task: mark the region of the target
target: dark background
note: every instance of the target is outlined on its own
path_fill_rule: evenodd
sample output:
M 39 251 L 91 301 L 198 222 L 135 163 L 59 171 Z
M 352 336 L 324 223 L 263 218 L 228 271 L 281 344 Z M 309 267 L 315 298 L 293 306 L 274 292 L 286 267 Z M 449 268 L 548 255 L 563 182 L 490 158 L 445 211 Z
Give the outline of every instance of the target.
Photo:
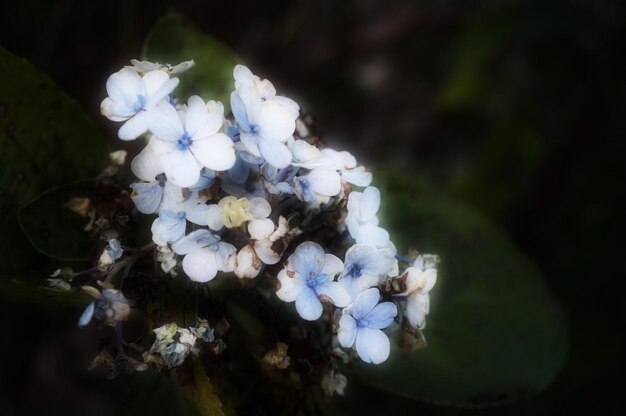
M 196 26 L 232 47 L 255 72 L 271 79 L 283 94 L 297 99 L 305 111 L 313 112 L 327 141 L 348 148 L 374 168 L 390 166 L 427 178 L 436 186 L 477 209 L 497 223 L 540 268 L 552 289 L 567 309 L 570 326 L 570 355 L 560 379 L 542 395 L 529 401 L 486 412 L 519 414 L 576 411 L 622 414 L 626 409 L 623 395 L 625 307 L 622 281 L 626 276 L 624 252 L 626 185 L 625 143 L 626 4 L 619 1 L 340 1 L 249 2 L 243 1 L 49 1 L 20 0 L 0 7 L 0 45 L 32 62 L 78 100 L 113 139 L 116 127 L 98 114 L 107 76 L 141 53 L 142 42 L 157 18 L 172 10 L 186 14 Z M 0 414 L 111 414 L 118 406 L 124 387 L 95 379 L 82 371 L 89 358 L 89 334 L 74 331 L 75 313 L 22 306 L 12 309 L 12 316 L 21 316 L 0 335 L 13 340 L 12 356 L 0 362 Z M 373 394 L 357 407 L 383 412 L 387 402 Z M 427 413 L 442 413 L 441 409 L 402 400 L 401 407 Z

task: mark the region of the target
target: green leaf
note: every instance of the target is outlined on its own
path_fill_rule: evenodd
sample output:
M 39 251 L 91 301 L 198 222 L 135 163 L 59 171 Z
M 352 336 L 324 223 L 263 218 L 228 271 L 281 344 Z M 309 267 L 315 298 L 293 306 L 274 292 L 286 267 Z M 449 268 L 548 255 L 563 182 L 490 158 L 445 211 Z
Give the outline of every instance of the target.
M 0 300 L 20 304 L 34 304 L 46 306 L 57 306 L 80 307 L 87 305 L 93 298 L 78 290 L 61 290 L 33 284 L 26 283 L 20 280 L 0 279 Z
M 48 78 L 27 62 L 0 48 L 0 150 L 0 228 L 0 250 L 3 254 L 3 260 L 0 264 L 0 274 L 24 270 L 38 264 L 36 252 L 30 247 L 17 225 L 16 214 L 19 207 L 28 202 L 45 190 L 60 184 L 83 178 L 95 176 L 106 164 L 108 147 L 101 133 L 76 102 L 69 97 Z
M 428 348 L 414 352 L 404 352 L 393 346 L 389 360 L 378 366 L 359 363 L 353 372 L 367 383 L 394 394 L 435 403 L 463 406 L 483 406 L 514 401 L 542 391 L 553 381 L 564 364 L 567 350 L 567 329 L 562 310 L 545 285 L 538 270 L 521 254 L 509 240 L 486 220 L 466 207 L 427 191 L 425 187 L 397 175 L 385 175 L 381 191 L 385 202 L 383 223 L 391 230 L 393 238 L 401 250 L 412 246 L 425 253 L 437 253 L 442 257 L 439 279 L 431 297 L 431 312 L 425 332 Z
M 202 416 L 224 416 L 224 412 L 222 410 L 222 404 L 203 368 L 201 362 L 196 360 L 193 364 L 193 383 L 182 388 L 183 391 L 189 400 L 196 404 Z
M 155 25 L 145 41 L 142 55 L 144 59 L 154 62 L 177 64 L 181 62 L 193 59 L 197 65 L 179 77 L 181 82 L 174 94 L 184 99 L 192 95 L 199 95 L 206 100 L 211 99 L 223 102 L 227 112 L 230 100 L 230 91 L 234 88 L 233 71 L 234 66 L 242 61 L 225 45 L 213 38 L 198 31 L 183 16 L 176 14 L 169 14 L 160 19 Z
M 45 192 L 18 211 L 18 217 L 21 227 L 33 246 L 44 255 L 64 261 L 79 261 L 85 259 L 94 246 L 94 239 L 83 229 L 90 219 L 81 216 L 68 207 L 69 202 L 74 198 L 90 198 L 95 191 L 95 183 L 91 181 L 84 181 L 78 183 L 55 188 Z

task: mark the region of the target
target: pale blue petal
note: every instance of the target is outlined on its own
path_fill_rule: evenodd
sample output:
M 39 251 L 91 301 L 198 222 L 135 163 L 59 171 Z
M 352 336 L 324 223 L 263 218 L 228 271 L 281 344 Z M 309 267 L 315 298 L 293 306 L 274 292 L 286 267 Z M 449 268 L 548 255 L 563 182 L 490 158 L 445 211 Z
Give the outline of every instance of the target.
M 375 306 L 369 313 L 364 316 L 363 320 L 367 322 L 367 327 L 372 328 L 378 329 L 382 329 L 388 327 L 393 321 L 397 314 L 397 309 L 395 304 L 391 302 L 384 302 Z
M 354 344 L 356 339 L 357 331 L 356 322 L 350 315 L 344 314 L 340 319 L 339 323 L 338 338 L 340 345 L 346 348 L 351 348 Z
M 230 169 L 228 171 L 228 177 L 234 182 L 238 184 L 243 184 L 247 179 L 249 175 L 250 169 L 248 164 L 239 156 L 236 159 L 235 165 Z
M 364 328 L 359 328 L 357 332 L 356 341 L 356 348 L 360 358 L 365 362 L 369 363 L 378 364 L 383 362 L 388 358 L 390 350 L 390 342 L 386 335 L 378 329 Z
M 378 302 L 380 298 L 380 294 L 378 288 L 372 288 L 362 292 L 361 294 L 357 296 L 354 302 L 350 307 L 350 312 L 353 317 L 358 321 L 364 317 L 375 307 Z
M 240 97 L 235 90 L 231 94 L 231 108 L 234 116 L 241 130 L 248 133 L 250 132 L 250 124 L 248 119 L 246 107 Z
M 299 245 L 289 259 L 291 268 L 305 278 L 314 277 L 320 273 L 325 263 L 325 254 L 323 249 L 319 244 L 308 241 Z
M 133 190 L 131 197 L 138 211 L 144 214 L 151 214 L 157 211 L 161 203 L 163 196 L 163 189 L 158 182 L 153 182 L 151 183 L 134 183 L 130 185 Z
M 292 156 L 291 152 L 284 143 L 273 139 L 259 138 L 257 141 L 260 153 L 265 160 L 271 165 L 277 168 L 283 168 L 289 166 L 292 160 Z
M 296 309 L 298 313 L 303 319 L 311 321 L 318 319 L 322 315 L 323 307 L 314 290 L 310 289 L 312 288 L 305 287 L 298 296 L 296 300 Z
M 332 281 L 328 281 L 326 282 L 320 283 L 314 288 L 319 297 L 324 297 L 328 299 L 334 305 L 340 308 L 344 308 L 348 306 L 351 302 L 351 298 L 346 290 L 340 283 Z M 325 276 L 324 274 L 319 276 Z
M 93 316 L 95 309 L 95 302 L 91 302 L 86 308 L 79 319 L 78 326 L 82 328 L 89 324 Z

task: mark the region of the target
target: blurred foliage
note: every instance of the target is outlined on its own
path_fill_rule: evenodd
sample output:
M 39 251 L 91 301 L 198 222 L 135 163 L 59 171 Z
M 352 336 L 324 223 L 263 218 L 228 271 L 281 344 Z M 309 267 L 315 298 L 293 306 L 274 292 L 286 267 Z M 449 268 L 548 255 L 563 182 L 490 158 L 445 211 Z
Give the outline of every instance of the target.
M 421 399 L 434 403 L 467 406 L 482 406 L 508 402 L 536 394 L 554 381 L 565 362 L 567 347 L 567 334 L 564 314 L 557 301 L 550 293 L 536 268 L 490 223 L 467 207 L 436 194 L 407 175 L 378 173 L 377 179 L 383 196 L 383 216 L 381 220 L 389 229 L 401 253 L 413 247 L 425 253 L 438 253 L 442 258 L 438 282 L 432 293 L 432 308 L 425 333 L 428 348 L 414 352 L 404 352 L 397 348 L 393 349 L 388 362 L 380 366 L 357 365 L 356 371 L 364 381 L 394 394 Z
M 71 99 L 48 78 L 25 61 L 14 56 L 5 50 L 0 48 L 0 147 L 0 214 L 0 248 L 5 260 L 0 263 L 0 275 L 15 272 L 23 273 L 28 269 L 38 265 L 32 261 L 38 257 L 26 241 L 17 224 L 17 212 L 20 207 L 28 203 L 43 191 L 60 184 L 96 175 L 107 161 L 108 147 L 102 134 L 89 119 L 80 105 Z M 48 229 L 39 229 L 40 237 L 46 238 Z

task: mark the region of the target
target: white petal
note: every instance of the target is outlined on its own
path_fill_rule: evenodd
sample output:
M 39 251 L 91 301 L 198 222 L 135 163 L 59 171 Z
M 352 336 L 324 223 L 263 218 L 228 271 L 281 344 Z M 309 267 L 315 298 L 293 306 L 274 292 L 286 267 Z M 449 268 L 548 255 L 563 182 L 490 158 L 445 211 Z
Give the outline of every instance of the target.
M 206 138 L 195 140 L 190 148 L 194 155 L 204 167 L 217 171 L 225 171 L 233 167 L 236 161 L 236 157 L 232 140 L 226 134 L 218 133 Z
M 207 224 L 207 213 L 209 208 L 206 204 L 194 202 L 194 204 L 190 207 L 186 207 L 185 211 L 186 213 L 186 219 L 191 222 L 195 224 L 203 226 Z
M 220 230 L 224 227 L 223 216 L 223 211 L 221 207 L 215 204 L 209 205 L 206 214 L 206 218 L 207 224 L 211 229 L 216 231 Z
M 261 104 L 261 107 L 257 117 L 249 121 L 260 125 L 260 136 L 266 139 L 276 140 L 281 142 L 287 140 L 295 131 L 295 118 L 291 112 L 277 103 L 272 101 L 266 101 Z
M 325 262 L 321 273 L 330 276 L 331 279 L 336 275 L 342 272 L 344 268 L 343 262 L 337 257 L 331 254 L 325 254 Z
M 219 237 L 215 236 L 205 229 L 201 229 L 192 232 L 181 238 L 172 245 L 172 249 L 179 255 L 184 255 L 199 248 L 205 247 L 209 244 L 214 244 L 219 241 Z
M 362 220 L 369 221 L 373 217 L 375 217 L 378 210 L 380 206 L 380 201 L 381 199 L 380 192 L 377 188 L 373 187 L 367 187 L 363 192 L 359 209 L 361 218 Z
M 341 190 L 341 179 L 339 175 L 335 170 L 329 168 L 321 167 L 312 170 L 307 176 L 312 190 L 318 194 L 325 196 L 336 196 Z
M 366 187 L 370 185 L 372 181 L 373 177 L 371 172 L 368 172 L 364 170 L 358 170 L 354 170 L 344 171 L 341 174 L 341 179 L 344 181 L 360 187 Z
M 357 332 L 356 321 L 349 315 L 345 314 L 339 319 L 338 340 L 340 345 L 346 348 L 350 348 L 354 345 L 356 338 Z
M 424 294 L 429 292 L 435 285 L 437 278 L 437 269 L 428 269 L 423 271 L 415 267 L 409 267 L 405 272 L 407 275 L 406 284 L 407 288 L 406 293 L 418 292 Z
M 188 99 L 188 110 L 186 114 L 186 130 L 193 139 L 199 139 L 213 135 L 219 131 L 222 126 L 224 121 L 223 114 L 223 105 L 214 101 L 210 101 L 205 104 L 201 97 L 193 96 Z
M 261 154 L 259 149 L 257 137 L 254 135 L 243 132 L 240 132 L 240 138 L 241 142 L 245 147 L 248 153 L 254 157 L 261 158 Z
M 391 325 L 394 319 L 397 315 L 397 308 L 395 304 L 391 302 L 384 302 L 375 306 L 369 313 L 365 315 L 364 320 L 366 320 L 368 324 L 366 325 L 370 328 L 383 329 Z
M 365 274 L 360 277 L 356 278 L 349 276 L 344 276 L 339 279 L 339 283 L 343 285 L 353 301 L 363 292 L 368 289 L 377 286 L 381 279 L 377 276 Z
M 233 71 L 233 76 L 235 80 L 235 87 L 236 89 L 243 85 L 253 85 L 254 76 L 250 70 L 246 66 L 238 64 L 235 67 Z
M 214 254 L 208 249 L 198 249 L 191 252 L 185 256 L 182 263 L 183 269 L 190 279 L 197 282 L 207 282 L 213 279 L 218 272 Z
M 148 113 L 144 111 L 141 111 L 126 121 L 121 127 L 118 132 L 118 136 L 121 140 L 128 141 L 133 140 L 145 133 L 148 129 L 148 124 L 149 118 Z
M 214 253 L 216 257 L 218 266 L 218 270 L 224 272 L 233 272 L 236 264 L 236 248 L 232 245 L 228 243 L 222 242 L 217 243 L 218 250 Z
M 126 120 L 132 116 L 136 113 L 135 109 L 124 101 L 116 101 L 109 97 L 107 97 L 101 102 L 100 109 L 102 115 L 113 121 L 117 122 Z
M 262 219 L 255 219 L 251 220 L 248 224 L 248 232 L 251 238 L 255 240 L 263 240 L 269 237 L 273 232 L 275 227 L 273 221 L 267 218 Z
M 382 247 L 387 245 L 389 241 L 389 233 L 382 228 L 371 224 L 367 223 L 360 226 L 356 234 L 355 239 L 358 244 L 370 244 L 378 247 Z
M 354 302 L 350 307 L 350 314 L 357 320 L 361 319 L 371 311 L 375 307 L 378 302 L 380 298 L 380 291 L 376 288 L 373 288 L 366 290 L 359 295 L 358 295 Z
M 296 273 L 287 271 L 285 268 L 279 272 L 278 277 L 279 285 L 276 294 L 278 298 L 285 302 L 295 302 L 300 293 L 306 286 L 304 279 Z
M 153 241 L 159 245 L 166 245 L 167 243 L 176 241 L 184 235 L 186 226 L 186 220 L 184 218 L 176 218 L 177 213 L 172 213 L 166 210 L 162 210 L 158 218 L 156 218 L 152 225 L 151 230 L 153 234 Z
M 259 258 L 250 244 L 248 244 L 241 249 L 237 255 L 236 260 L 236 264 L 234 272 L 240 278 L 253 278 L 258 275 L 263 264 Z
M 154 71 L 147 72 L 142 78 L 144 84 L 147 97 L 151 97 L 156 93 L 158 89 L 170 79 L 168 74 L 164 71 L 160 70 L 152 70 Z
M 107 94 L 115 101 L 124 101 L 129 104 L 134 103 L 139 95 L 145 95 L 145 89 L 142 79 L 135 71 L 128 69 L 122 69 L 109 77 L 106 83 Z
M 330 301 L 330 303 L 340 308 L 345 308 L 351 303 L 351 299 L 348 293 L 342 285 L 337 282 L 330 281 L 319 285 L 315 289 L 316 293 L 317 293 L 321 300 L 325 300 Z
M 93 316 L 95 309 L 95 302 L 91 302 L 85 309 L 83 313 L 81 315 L 79 319 L 78 325 L 80 328 L 84 327 L 89 324 Z
M 299 115 L 299 105 L 293 100 L 289 98 L 282 96 L 274 96 L 271 100 L 280 104 L 280 105 L 289 111 L 294 118 L 294 119 L 298 117 Z
M 428 312 L 430 299 L 428 294 L 422 294 L 415 292 L 407 297 L 406 311 L 405 312 L 408 320 L 412 327 L 423 329 L 425 325 L 425 319 Z
M 271 207 L 267 200 L 263 198 L 254 198 L 250 200 L 250 204 L 249 211 L 252 216 L 257 219 L 267 218 L 271 213 Z
M 286 145 L 277 140 L 269 139 L 264 137 L 257 140 L 258 148 L 261 156 L 271 165 L 277 168 L 282 168 L 287 167 L 291 163 L 292 157 L 291 153 Z
M 321 154 L 320 150 L 316 147 L 310 144 L 304 140 L 296 140 L 293 144 L 291 148 L 294 157 L 297 162 L 302 163 L 306 163 L 314 161 L 319 158 L 320 158 Z
M 255 250 L 257 254 L 263 263 L 270 265 L 276 264 L 281 260 L 285 247 L 281 240 L 275 241 L 271 241 L 266 239 L 264 240 L 254 241 L 253 244 Z
M 296 302 L 296 309 L 299 315 L 304 319 L 310 321 L 316 320 L 321 316 L 323 311 L 323 307 L 314 290 L 310 288 L 305 286 L 300 292 L 297 297 Z
M 390 342 L 386 335 L 378 329 L 365 328 L 361 328 L 357 331 L 356 342 L 356 348 L 360 358 L 367 363 L 379 364 L 383 362 L 388 358 L 390 351 Z
M 181 120 L 179 115 L 175 108 L 169 102 L 163 101 L 150 109 L 149 126 L 150 130 L 158 139 L 172 142 L 176 142 L 182 137 L 184 132 Z
M 158 155 L 155 151 L 153 143 L 157 139 L 151 138 L 148 144 L 131 162 L 131 171 L 140 179 L 147 182 L 155 181 L 156 176 L 164 171 Z
M 151 106 L 163 100 L 169 102 L 168 97 L 179 84 L 179 78 L 172 78 L 159 87 L 160 88 L 153 93 L 149 98 L 146 106 Z
M 244 120 L 237 119 L 237 121 L 244 130 L 245 130 L 251 126 L 243 124 L 241 122 L 257 123 L 257 118 L 261 110 L 263 102 L 257 89 L 251 85 L 245 85 L 238 88 L 235 92 L 243 104 L 246 111 L 245 113 L 246 119 Z M 231 100 L 232 102 L 232 95 Z
M 166 175 L 169 181 L 181 187 L 188 187 L 193 185 L 199 180 L 201 168 L 197 162 L 193 154 L 188 150 L 181 151 L 174 147 L 171 152 L 163 154 L 160 157 Z

